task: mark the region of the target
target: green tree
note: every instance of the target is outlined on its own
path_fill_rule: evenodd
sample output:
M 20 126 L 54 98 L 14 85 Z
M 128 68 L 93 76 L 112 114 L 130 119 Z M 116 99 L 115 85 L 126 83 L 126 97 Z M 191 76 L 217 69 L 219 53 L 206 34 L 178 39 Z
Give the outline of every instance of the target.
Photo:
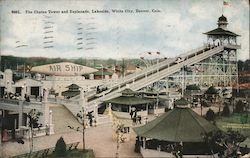
M 222 116 L 229 117 L 230 115 L 230 110 L 228 105 L 227 104 L 223 107 Z
M 237 131 L 234 131 L 230 129 L 226 132 L 224 132 L 219 130 L 215 132 L 210 132 L 205 134 L 204 136 L 204 140 L 206 144 L 207 144 L 211 151 L 211 153 L 215 153 L 218 152 L 221 157 L 237 157 L 237 153 L 239 146 L 238 147 L 239 142 L 242 142 L 245 138 L 244 136 Z
M 244 103 L 240 100 L 236 103 L 235 111 L 233 112 L 238 113 L 243 113 L 244 111 L 244 107 L 245 107 Z
M 244 70 L 246 71 L 250 71 L 250 60 L 249 59 L 245 61 L 244 64 Z
M 205 118 L 209 121 L 214 121 L 215 117 L 215 114 L 213 110 L 209 108 L 209 109 L 206 114 Z
M 60 137 L 57 142 L 55 148 L 55 156 L 59 157 L 63 157 L 67 156 L 66 145 L 64 139 L 61 137 Z
M 122 63 L 120 64 L 121 70 L 123 76 L 124 78 L 125 74 L 127 66 L 125 60 L 126 59 L 122 59 Z
M 238 66 L 238 70 L 239 72 L 244 71 L 244 62 L 240 60 L 237 62 Z

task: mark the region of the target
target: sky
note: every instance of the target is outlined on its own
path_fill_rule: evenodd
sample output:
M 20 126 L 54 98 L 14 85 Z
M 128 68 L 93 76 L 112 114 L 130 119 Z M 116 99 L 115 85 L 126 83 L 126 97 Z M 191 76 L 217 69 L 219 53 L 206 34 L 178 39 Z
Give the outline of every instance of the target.
M 223 13 L 228 19 L 228 29 L 233 32 L 240 35 L 237 42 L 241 44 L 241 48 L 238 52 L 238 58 L 242 60 L 249 59 L 249 4 L 248 0 L 227 0 L 228 6 L 223 6 L 223 0 L 140 0 L 82 0 L 32 0 L 0 0 L 0 30 L 0 49 L 1 55 L 11 55 L 25 57 L 47 57 L 76 58 L 80 57 L 85 58 L 111 58 L 115 59 L 128 58 L 136 58 L 173 57 L 199 47 L 206 43 L 207 38 L 203 33 L 217 28 L 217 20 Z M 113 9 L 122 10 L 124 13 L 114 13 Z M 136 12 L 136 9 L 141 10 L 148 10 L 148 12 Z M 92 13 L 97 10 L 106 12 L 104 13 Z M 85 11 L 85 13 L 76 13 L 76 11 Z M 132 10 L 132 12 L 125 12 L 125 10 Z M 152 52 L 151 56 L 146 52 Z M 15 11 L 20 11 L 17 15 Z M 53 13 L 48 10 L 55 11 Z M 160 51 L 160 55 L 156 53 Z

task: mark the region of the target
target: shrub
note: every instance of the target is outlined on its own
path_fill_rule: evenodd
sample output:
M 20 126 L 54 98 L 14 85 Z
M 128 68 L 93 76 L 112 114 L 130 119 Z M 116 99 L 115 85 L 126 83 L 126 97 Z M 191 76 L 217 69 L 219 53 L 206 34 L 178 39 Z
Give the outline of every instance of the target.
M 211 109 L 209 109 L 206 114 L 205 118 L 209 121 L 214 121 L 215 117 L 215 114 L 213 110 Z
M 239 100 L 236 105 L 234 112 L 237 113 L 242 113 L 244 110 L 244 106 L 245 106 L 243 102 L 240 100 Z
M 66 145 L 64 139 L 61 137 L 60 137 L 57 142 L 55 148 L 55 156 L 60 157 L 65 157 L 67 154 L 66 149 Z
M 223 107 L 222 116 L 229 117 L 230 115 L 230 110 L 228 105 L 226 105 Z

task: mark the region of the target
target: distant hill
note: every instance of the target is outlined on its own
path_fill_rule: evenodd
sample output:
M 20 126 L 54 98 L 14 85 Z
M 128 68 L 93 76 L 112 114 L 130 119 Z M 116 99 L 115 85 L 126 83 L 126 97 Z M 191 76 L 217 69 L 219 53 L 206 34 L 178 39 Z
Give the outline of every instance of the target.
M 100 67 L 100 65 L 103 65 L 105 67 L 110 68 L 115 65 L 121 67 L 127 67 L 128 64 L 141 65 L 143 65 L 143 62 L 138 59 L 125 59 L 121 60 L 109 59 L 92 59 L 82 58 L 72 59 L 56 58 L 36 57 L 26 57 L 6 56 L 1 56 L 1 64 L 0 62 L 1 67 L 1 71 L 5 71 L 3 70 L 8 69 L 16 70 L 22 66 L 27 65 L 25 66 L 29 65 L 31 67 L 41 65 L 49 64 L 53 63 L 66 62 L 71 62 L 73 63 L 91 67 Z

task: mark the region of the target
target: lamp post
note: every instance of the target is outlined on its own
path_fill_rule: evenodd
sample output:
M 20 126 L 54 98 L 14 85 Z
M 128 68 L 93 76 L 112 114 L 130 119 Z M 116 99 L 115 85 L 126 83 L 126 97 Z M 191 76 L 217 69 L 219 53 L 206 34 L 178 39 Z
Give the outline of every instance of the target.
M 82 103 L 82 114 L 81 116 L 78 112 L 77 117 L 79 117 L 82 121 L 82 136 L 83 150 L 85 149 L 85 119 L 84 121 L 85 117 L 85 113 L 84 104 L 85 106 L 84 102 L 85 104 L 84 92 L 82 88 L 80 90 L 80 99 Z
M 145 64 L 146 68 L 148 68 L 148 64 L 146 62 L 144 57 L 140 57 L 141 61 Z
M 2 145 L 2 139 L 3 135 L 2 137 L 3 128 L 4 114 L 4 110 L 0 110 L 0 117 L 1 115 L 0 120 L 0 154 L 1 152 L 0 157 L 3 157 L 3 145 L 2 147 L 3 143 Z
M 7 81 L 7 90 L 9 93 L 9 83 L 10 83 L 8 79 Z
M 30 123 L 29 122 L 30 126 L 30 132 L 29 137 L 31 142 L 30 146 L 30 150 L 29 157 L 31 157 L 33 150 L 34 146 L 33 137 L 34 136 L 33 133 L 33 125 L 35 118 L 37 114 L 36 113 L 36 109 L 32 109 L 29 113 L 28 116 L 30 120 L 29 119 Z
M 146 70 L 147 70 L 148 66 L 148 65 L 144 59 L 144 57 L 140 57 L 141 61 L 146 65 Z M 147 71 L 145 72 L 145 76 L 147 80 Z

